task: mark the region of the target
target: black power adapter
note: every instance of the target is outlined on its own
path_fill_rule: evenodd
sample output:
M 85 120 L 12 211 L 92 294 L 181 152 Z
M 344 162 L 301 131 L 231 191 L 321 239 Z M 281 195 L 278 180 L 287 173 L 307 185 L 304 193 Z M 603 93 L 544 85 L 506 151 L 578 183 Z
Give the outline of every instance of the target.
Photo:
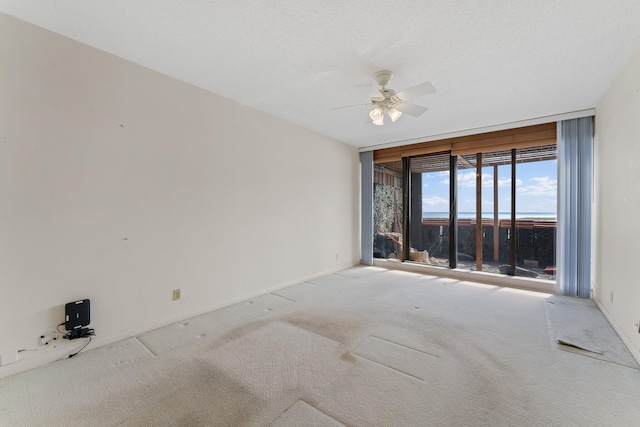
M 63 338 L 71 340 L 80 338 L 84 338 L 96 335 L 94 334 L 94 329 L 90 328 L 79 328 L 70 331 L 66 334 L 63 337 Z

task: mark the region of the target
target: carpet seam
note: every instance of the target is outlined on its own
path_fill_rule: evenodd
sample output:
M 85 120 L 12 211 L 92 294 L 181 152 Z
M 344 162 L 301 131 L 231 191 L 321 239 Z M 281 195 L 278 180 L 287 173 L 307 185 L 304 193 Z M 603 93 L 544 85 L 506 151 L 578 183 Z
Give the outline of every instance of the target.
M 438 358 L 439 358 L 439 356 L 414 348 L 401 344 L 382 338 L 372 335 L 368 337 L 373 338 L 391 344 L 420 353 L 431 357 Z
M 364 356 L 354 353 L 352 353 L 354 356 L 368 361 L 375 364 L 393 371 L 426 383 L 426 380 L 411 374 L 392 367 L 376 361 L 370 359 Z
M 591 355 L 590 351 L 571 346 L 567 346 L 562 344 L 556 343 L 555 350 L 561 351 L 567 353 L 589 358 L 600 362 L 607 363 L 637 371 L 640 371 L 640 369 L 635 367 L 624 364 L 614 361 L 596 357 Z M 603 352 L 602 356 L 606 356 Z M 598 354 L 597 352 L 592 354 Z
M 136 336 L 137 337 L 133 337 L 153 356 L 153 357 L 157 358 L 159 356 L 156 354 L 146 345 Z
M 299 401 L 300 401 L 315 409 L 326 416 L 332 419 L 346 427 L 348 425 L 329 414 L 325 411 L 319 408 L 315 405 L 309 402 L 304 399 L 300 398 Z
M 282 298 L 283 299 L 287 300 L 291 302 L 297 302 L 297 301 L 287 297 L 285 297 L 276 293 L 272 292 L 271 295 Z
M 274 421 L 269 424 L 271 426 L 281 418 L 286 413 L 298 402 L 301 402 L 314 409 L 331 419 L 344 426 L 347 427 L 347 424 L 337 419 L 333 416 L 327 413 L 321 409 L 302 398 L 298 398 L 295 402 L 286 408 Z

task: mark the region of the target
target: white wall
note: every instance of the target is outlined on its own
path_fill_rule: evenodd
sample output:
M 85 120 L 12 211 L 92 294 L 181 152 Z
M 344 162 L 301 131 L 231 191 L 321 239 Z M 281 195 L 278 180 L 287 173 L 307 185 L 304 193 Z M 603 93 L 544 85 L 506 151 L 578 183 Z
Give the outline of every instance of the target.
M 356 264 L 359 257 L 359 162 L 357 149 L 10 17 L 0 14 L 0 265 L 0 353 L 38 346 L 40 334 L 62 322 L 64 303 L 90 297 L 96 346 L 277 288 Z M 23 360 L 0 368 L 0 377 L 69 354 L 69 342 L 20 356 Z M 182 288 L 183 301 L 171 301 L 173 288 Z
M 595 143 L 595 204 L 596 208 L 595 289 L 595 300 L 640 362 L 640 336 L 637 323 L 640 318 L 640 271 L 637 266 L 640 261 L 640 67 L 640 50 L 608 90 L 596 108 Z

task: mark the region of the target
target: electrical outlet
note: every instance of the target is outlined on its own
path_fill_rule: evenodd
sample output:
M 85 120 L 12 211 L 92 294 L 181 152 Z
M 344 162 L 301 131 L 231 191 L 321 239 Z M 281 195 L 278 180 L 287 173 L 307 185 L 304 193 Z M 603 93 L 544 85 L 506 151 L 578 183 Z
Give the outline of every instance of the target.
M 636 327 L 637 332 L 640 333 L 640 320 L 637 320 L 635 325 Z
M 18 361 L 18 351 L 13 351 L 1 354 L 0 355 L 0 366 L 4 366 Z
M 173 292 L 173 299 L 174 301 L 182 299 L 181 298 L 181 289 L 174 289 Z
M 612 291 L 610 291 L 610 302 L 613 303 L 614 301 L 614 292 Z

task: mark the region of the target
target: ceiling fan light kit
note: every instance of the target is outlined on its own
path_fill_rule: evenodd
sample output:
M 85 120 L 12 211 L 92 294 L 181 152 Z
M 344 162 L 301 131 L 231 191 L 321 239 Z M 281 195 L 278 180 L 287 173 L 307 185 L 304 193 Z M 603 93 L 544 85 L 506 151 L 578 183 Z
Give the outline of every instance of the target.
M 373 124 L 380 126 L 381 126 L 385 123 L 383 123 L 384 119 L 384 110 L 382 107 L 378 106 L 372 110 L 369 114 L 369 116 L 371 119 Z
M 394 122 L 396 121 L 401 117 L 402 113 L 400 111 L 392 107 L 388 109 L 387 108 L 387 112 L 393 123 Z
M 369 116 L 373 124 L 379 126 L 384 125 L 384 117 L 385 111 L 394 123 L 405 113 L 415 117 L 422 115 L 428 108 L 408 103 L 406 101 L 413 98 L 433 93 L 437 91 L 430 82 L 425 82 L 403 91 L 397 93 L 392 89 L 386 88 L 394 74 L 388 70 L 382 70 L 375 73 L 374 77 L 380 88 L 378 91 L 381 96 L 373 96 L 370 103 L 360 105 L 372 106 L 375 108 L 369 112 Z M 340 107 L 344 109 L 350 107 Z

